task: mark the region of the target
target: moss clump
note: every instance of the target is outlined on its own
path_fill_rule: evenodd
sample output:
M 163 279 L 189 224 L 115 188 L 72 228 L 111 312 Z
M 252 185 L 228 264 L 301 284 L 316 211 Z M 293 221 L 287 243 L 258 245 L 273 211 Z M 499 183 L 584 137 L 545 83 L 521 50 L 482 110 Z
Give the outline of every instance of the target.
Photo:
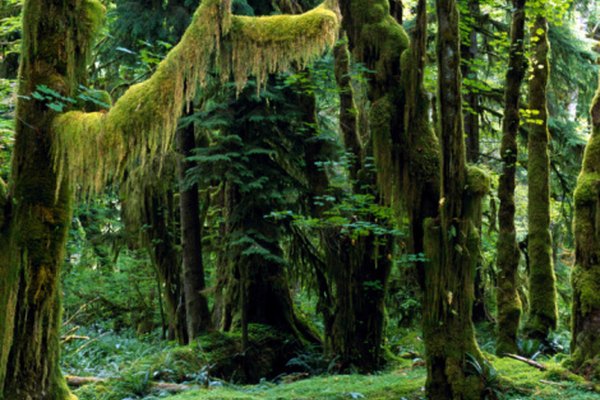
M 471 195 L 478 196 L 484 196 L 488 193 L 490 188 L 491 180 L 489 172 L 482 168 L 477 166 L 470 165 L 467 166 L 466 181 L 466 188 L 467 192 Z
M 272 379 L 281 374 L 290 371 L 286 364 L 292 358 L 303 348 L 302 344 L 291 335 L 280 331 L 270 326 L 258 324 L 248 324 L 248 347 L 242 352 L 242 341 L 241 332 L 223 333 L 216 332 L 200 337 L 198 346 L 207 356 L 207 363 L 211 366 L 209 372 L 211 376 L 242 383 L 257 383 L 263 378 Z

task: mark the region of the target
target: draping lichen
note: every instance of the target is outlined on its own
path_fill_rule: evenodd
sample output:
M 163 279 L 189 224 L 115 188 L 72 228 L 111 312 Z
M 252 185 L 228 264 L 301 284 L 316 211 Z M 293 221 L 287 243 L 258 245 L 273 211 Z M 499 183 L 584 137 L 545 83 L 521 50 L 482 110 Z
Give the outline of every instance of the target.
M 89 113 L 74 111 L 59 116 L 53 121 L 56 134 L 53 147 L 55 167 L 61 176 L 65 175 L 85 192 L 99 190 L 108 180 L 121 178 L 125 170 L 147 165 L 148 161 L 162 156 L 170 149 L 179 118 L 187 102 L 194 98 L 198 88 L 206 85 L 211 75 L 216 72 L 224 82 L 232 78 L 240 91 L 246 83 L 249 75 L 255 75 L 259 88 L 269 73 L 283 71 L 293 65 L 305 65 L 323 52 L 327 46 L 332 45 L 337 35 L 338 16 L 324 5 L 300 15 L 284 15 L 264 17 L 245 17 L 231 15 L 229 4 L 215 0 L 205 0 L 198 8 L 189 27 L 178 45 L 173 48 L 148 80 L 133 86 L 107 112 Z

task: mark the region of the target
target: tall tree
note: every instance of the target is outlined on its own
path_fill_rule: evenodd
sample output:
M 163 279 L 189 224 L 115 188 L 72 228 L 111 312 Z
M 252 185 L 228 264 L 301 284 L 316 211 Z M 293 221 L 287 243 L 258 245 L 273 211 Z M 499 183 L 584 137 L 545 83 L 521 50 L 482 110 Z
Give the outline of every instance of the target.
M 67 399 L 71 397 L 62 378 L 58 364 L 60 313 L 58 280 L 70 218 L 70 186 L 76 183 L 83 185 L 83 190 L 99 189 L 108 178 L 122 176 L 126 167 L 147 163 L 153 156 L 162 154 L 169 149 L 183 105 L 193 97 L 198 84 L 203 84 L 218 62 L 224 80 L 232 76 L 241 90 L 251 73 L 262 83 L 268 73 L 283 69 L 295 61 L 303 65 L 322 51 L 334 38 L 338 23 L 336 14 L 323 6 L 302 15 L 255 19 L 232 16 L 227 2 L 205 0 L 199 7 L 193 21 L 180 42 L 163 61 L 150 79 L 129 89 L 108 112 L 87 113 L 76 111 L 60 114 L 56 112 L 84 79 L 87 55 L 93 33 L 102 19 L 102 6 L 95 1 L 55 0 L 26 0 L 23 13 L 23 44 L 14 156 L 9 195 L 15 205 L 1 233 L 0 243 L 8 248 L 0 256 L 0 278 L 4 289 L 0 292 L 0 307 L 5 311 L 0 318 L 0 392 L 5 399 Z M 35 91 L 45 89 L 45 95 L 31 96 Z
M 204 294 L 205 283 L 202 242 L 202 222 L 200 216 L 200 201 L 197 184 L 186 185 L 186 174 L 195 166 L 195 162 L 187 160 L 196 146 L 195 130 L 193 122 L 179 129 L 177 133 L 178 149 L 181 154 L 178 168 L 180 187 L 180 214 L 182 257 L 182 280 L 185 302 L 185 308 L 187 335 L 188 340 L 192 340 L 211 326 L 211 319 L 206 298 Z M 191 115 L 192 110 L 188 111 Z
M 529 288 L 529 301 L 530 305 L 529 316 L 525 329 L 527 336 L 541 340 L 546 340 L 550 330 L 555 329 L 558 316 L 556 287 L 552 253 L 552 246 L 550 230 L 550 175 L 547 89 L 549 74 L 549 57 L 548 24 L 545 17 L 537 15 L 531 29 L 532 55 L 532 66 L 533 74 L 529 84 L 529 108 L 534 117 L 529 127 L 528 143 L 528 220 Z
M 342 107 L 340 120 L 344 141 L 356 164 L 351 174 L 357 177 L 353 190 L 355 195 L 372 193 L 375 203 L 391 202 L 392 193 L 399 193 L 399 184 L 395 180 L 399 162 L 392 150 L 392 138 L 401 138 L 403 129 L 402 72 L 400 67 L 401 55 L 408 46 L 408 37 L 401 26 L 390 13 L 390 6 L 388 0 L 345 0 L 340 3 L 343 27 L 348 36 L 348 46 L 355 61 L 362 63 L 373 73 L 369 76 L 366 92 L 369 103 L 366 131 L 360 133 L 356 118 L 352 115 L 354 108 L 350 83 L 347 78 L 348 60 L 345 48 L 338 48 L 336 52 L 336 78 L 341 89 L 340 98 Z M 340 355 L 347 366 L 354 365 L 360 369 L 367 371 L 379 368 L 383 361 L 381 349 L 385 319 L 385 296 L 391 265 L 388 255 L 392 249 L 393 237 L 386 235 L 379 237 L 373 231 L 369 235 L 353 238 L 349 235 L 336 242 L 337 248 L 335 255 L 330 261 L 331 274 L 336 286 L 336 308 L 332 331 L 331 346 L 334 353 Z M 369 169 L 366 157 L 374 157 L 377 165 L 376 175 Z M 369 9 L 380 10 L 375 13 L 364 13 Z M 364 143 L 360 143 L 359 137 L 364 138 Z
M 466 11 L 468 11 L 467 26 L 467 30 L 468 36 L 461 39 L 461 71 L 464 79 L 468 82 L 477 81 L 477 70 L 474 63 L 478 54 L 478 37 L 476 27 L 476 19 L 481 14 L 479 0 L 467 0 Z M 464 128 L 466 136 L 466 155 L 468 163 L 475 163 L 479 160 L 480 146 L 480 125 L 479 120 L 481 112 L 479 104 L 480 100 L 479 94 L 469 84 L 465 84 L 467 89 L 464 95 L 464 101 L 468 108 L 464 116 Z
M 93 36 L 102 19 L 102 6 L 94 1 L 58 1 L 27 0 L 23 12 L 23 42 L 21 54 L 20 80 L 13 165 L 9 191 L 10 201 L 14 206 L 9 220 L 0 234 L 0 241 L 5 248 L 0 259 L 0 278 L 3 286 L 0 292 L 0 306 L 4 311 L 0 319 L 0 399 L 42 399 L 46 398 L 67 399 L 70 395 L 58 366 L 59 348 L 60 306 L 58 277 L 63 260 L 65 242 L 70 219 L 71 208 L 69 184 L 52 168 L 51 149 L 55 133 L 53 122 L 57 114 L 49 105 L 48 101 L 28 97 L 44 85 L 65 96 L 73 96 L 79 82 L 84 82 L 87 57 Z
M 600 300 L 598 292 L 600 285 L 600 242 L 599 231 L 600 211 L 599 207 L 600 191 L 600 161 L 599 157 L 600 139 L 600 81 L 591 109 L 592 135 L 586 147 L 584 157 L 582 169 L 578 179 L 574 196 L 575 204 L 575 219 L 574 224 L 576 252 L 575 266 L 572 275 L 573 294 L 572 315 L 572 340 L 571 345 L 572 357 L 571 362 L 574 370 L 590 378 L 598 379 L 600 375 L 600 366 L 598 356 L 600 349 Z
M 438 26 L 437 45 L 438 71 L 439 129 L 442 153 L 442 161 L 439 208 L 440 212 L 439 219 L 426 219 L 425 248 L 429 263 L 425 269 L 424 318 L 424 334 L 428 369 L 427 390 L 429 399 L 480 399 L 482 395 L 482 383 L 479 376 L 467 372 L 467 358 L 471 357 L 481 363 L 482 356 L 475 340 L 471 318 L 474 290 L 474 276 L 479 254 L 479 235 L 476 224 L 481 198 L 488 191 L 489 179 L 483 171 L 473 167 L 467 168 L 466 162 L 462 112 L 459 35 L 459 16 L 455 0 L 436 0 Z
M 518 148 L 517 143 L 517 137 L 520 121 L 520 90 L 526 69 L 526 59 L 524 53 L 525 19 L 525 6 L 526 0 L 514 0 L 511 30 L 511 43 L 504 98 L 503 134 L 500 152 L 503 162 L 498 191 L 498 196 L 500 200 L 499 215 L 499 231 L 497 247 L 497 263 L 499 271 L 497 295 L 498 315 L 498 335 L 496 351 L 499 355 L 517 352 L 517 334 L 521 313 L 521 303 L 518 292 L 517 277 L 520 253 L 518 247 L 514 220 L 515 216 L 515 206 L 514 195 Z

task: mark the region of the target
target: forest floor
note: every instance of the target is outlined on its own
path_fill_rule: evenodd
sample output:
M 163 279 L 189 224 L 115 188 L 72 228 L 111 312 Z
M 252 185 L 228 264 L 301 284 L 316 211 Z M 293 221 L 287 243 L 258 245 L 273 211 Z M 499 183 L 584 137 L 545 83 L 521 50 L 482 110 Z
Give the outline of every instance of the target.
M 202 340 L 195 345 L 183 347 L 149 336 L 140 340 L 133 335 L 117 335 L 111 332 L 83 331 L 80 339 L 66 342 L 63 353 L 63 369 L 68 376 L 84 376 L 97 378 L 96 382 L 73 388 L 80 400 L 166 399 L 170 400 L 287 399 L 349 399 L 410 400 L 425 399 L 424 389 L 426 370 L 418 352 L 410 349 L 410 340 L 414 344 L 413 348 L 419 350 L 422 346 L 416 334 L 409 335 L 402 349 L 410 350 L 394 360 L 384 372 L 368 375 L 324 374 L 323 365 L 314 355 L 297 360 L 297 365 L 304 364 L 307 372 L 284 375 L 252 385 L 233 384 L 210 376 L 206 367 L 221 355 L 210 354 L 211 345 Z M 489 399 L 536 399 L 568 399 L 577 400 L 600 399 L 600 386 L 592 384 L 568 372 L 558 361 L 566 358 L 565 355 L 536 359 L 547 368 L 542 371 L 523 362 L 507 358 L 502 359 L 486 354 L 490 363 L 473 364 L 473 373 L 480 374 L 485 381 Z M 156 382 L 174 382 L 178 385 L 160 384 Z

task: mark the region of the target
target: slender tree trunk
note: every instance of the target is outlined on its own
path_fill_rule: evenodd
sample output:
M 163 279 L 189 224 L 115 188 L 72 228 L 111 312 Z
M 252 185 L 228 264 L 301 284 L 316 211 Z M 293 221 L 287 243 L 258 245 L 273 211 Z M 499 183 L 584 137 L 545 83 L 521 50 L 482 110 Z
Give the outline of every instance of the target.
M 503 162 L 503 168 L 498 187 L 498 196 L 500 201 L 499 212 L 499 230 L 497 248 L 497 263 L 499 271 L 497 295 L 498 317 L 498 336 L 496 350 L 499 356 L 505 353 L 517 353 L 517 335 L 521 313 L 521 303 L 518 292 L 517 284 L 518 268 L 520 255 L 516 238 L 516 233 L 514 221 L 515 213 L 515 203 L 514 199 L 516 166 L 518 153 L 517 136 L 520 120 L 519 114 L 520 106 L 520 89 L 527 65 L 524 54 L 525 18 L 525 0 L 513 0 L 513 11 L 511 31 L 511 43 L 504 98 L 505 108 L 503 122 L 503 134 L 500 152 Z
M 466 152 L 467 162 L 474 164 L 478 162 L 480 150 L 480 125 L 479 121 L 480 109 L 479 105 L 480 97 L 477 92 L 470 90 L 464 95 L 464 102 L 468 105 L 468 109 L 464 116 L 464 128 L 466 136 Z M 471 80 L 477 80 L 477 71 L 473 64 L 478 54 L 477 32 L 475 29 L 475 22 L 471 22 L 469 29 L 468 40 L 461 42 L 462 72 L 463 78 Z M 480 9 L 479 0 L 467 0 L 467 6 L 470 18 L 474 21 L 480 13 Z
M 66 0 L 26 0 L 23 11 L 23 44 L 21 54 L 20 80 L 16 124 L 16 132 L 10 190 L 14 206 L 11 218 L 0 232 L 0 310 L 0 398 L 8 400 L 17 399 L 40 400 L 44 399 L 63 400 L 72 398 L 59 368 L 59 331 L 61 323 L 61 313 L 59 279 L 71 213 L 69 185 L 55 173 L 51 156 L 53 133 L 53 120 L 57 114 L 43 101 L 28 98 L 43 84 L 66 96 L 72 96 L 79 82 L 84 82 L 86 57 L 94 28 L 86 16 L 101 10 L 97 3 Z
M 430 219 L 426 220 L 425 247 L 429 263 L 425 268 L 424 329 L 428 374 L 426 383 L 428 396 L 431 400 L 454 399 L 481 399 L 483 387 L 481 377 L 467 372 L 469 356 L 481 363 L 482 357 L 475 340 L 471 316 L 474 292 L 473 285 L 474 275 L 479 255 L 479 233 L 476 227 L 476 217 L 480 211 L 480 199 L 486 193 L 489 178 L 481 171 L 472 167 L 467 170 L 463 134 L 459 39 L 459 18 L 456 2 L 452 0 L 436 0 L 438 27 L 437 47 L 438 67 L 438 91 L 440 118 L 439 128 L 442 147 L 442 159 L 440 216 L 438 220 Z
M 186 321 L 185 313 L 182 308 L 183 298 L 183 287 L 180 264 L 181 256 L 176 248 L 174 223 L 169 211 L 174 208 L 172 191 L 155 190 L 149 186 L 144 193 L 144 223 L 147 227 L 144 232 L 144 240 L 152 260 L 156 268 L 162 285 L 166 307 L 166 314 L 168 322 L 168 337 L 172 340 L 176 340 L 181 344 L 187 343 Z
M 464 95 L 463 102 L 467 105 L 467 109 L 464 115 L 464 127 L 466 143 L 466 154 L 467 162 L 471 164 L 475 164 L 479 161 L 480 145 L 480 97 L 476 90 L 469 88 Z M 464 80 L 477 81 L 477 71 L 473 64 L 478 54 L 477 32 L 475 29 L 475 22 L 470 22 L 468 28 L 468 38 L 462 38 L 461 43 L 461 71 Z M 475 274 L 474 291 L 473 314 L 472 318 L 474 322 L 478 322 L 485 321 L 488 317 L 488 313 L 485 300 L 485 270 L 480 256 Z M 467 0 L 467 8 L 471 21 L 475 21 L 480 12 L 479 0 Z M 482 220 L 481 214 L 475 224 L 479 230 L 481 230 Z
M 203 292 L 205 288 L 205 280 L 202 253 L 202 227 L 200 217 L 198 188 L 197 184 L 187 186 L 185 182 L 186 174 L 189 169 L 194 167 L 194 162 L 184 159 L 192 154 L 192 150 L 196 147 L 194 126 L 193 123 L 177 132 L 178 147 L 182 157 L 179 164 L 180 200 L 180 211 L 182 254 L 182 276 L 185 301 L 185 310 L 188 340 L 192 340 L 211 327 L 211 318 L 206 297 Z
M 557 298 L 554 269 L 552 259 L 552 240 L 549 229 L 550 217 L 549 141 L 547 99 L 547 87 L 549 75 L 549 58 L 548 23 L 544 17 L 537 16 L 531 31 L 533 51 L 533 75 L 529 86 L 530 108 L 534 122 L 530 124 L 528 140 L 528 227 L 529 231 L 528 244 L 528 253 L 530 257 L 529 288 L 530 315 L 525 330 L 528 337 L 546 341 L 549 331 L 556 328 L 557 318 Z
M 574 222 L 576 254 L 575 266 L 572 275 L 572 283 L 573 287 L 571 361 L 574 370 L 590 379 L 600 379 L 600 364 L 598 356 L 600 352 L 600 297 L 598 291 L 600 284 L 600 161 L 598 150 L 600 143 L 600 80 L 598 89 L 591 108 L 592 134 L 586 147 L 581 174 L 579 175 L 574 197 L 575 201 L 575 218 Z

